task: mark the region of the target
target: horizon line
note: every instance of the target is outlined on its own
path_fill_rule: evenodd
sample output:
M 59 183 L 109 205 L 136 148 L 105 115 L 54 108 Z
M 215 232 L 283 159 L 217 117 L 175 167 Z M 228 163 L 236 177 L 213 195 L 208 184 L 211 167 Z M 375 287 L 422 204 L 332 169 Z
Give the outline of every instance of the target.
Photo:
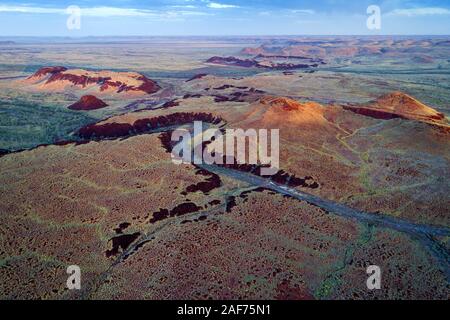
M 231 34 L 227 35 L 203 35 L 199 34 L 195 35 L 89 35 L 79 36 L 57 35 L 0 35 L 0 38 L 68 38 L 72 39 L 95 38 L 104 38 L 108 37 L 125 38 L 134 38 L 157 37 L 161 38 L 164 37 L 176 37 L 180 38 L 197 37 L 314 37 L 316 36 L 321 37 L 325 36 L 338 37 L 378 37 L 401 36 L 450 36 L 450 34 L 399 34 L 372 34 L 374 35 L 366 34 L 262 34 L 258 35 L 258 34 L 241 35 L 237 34 L 235 35 Z

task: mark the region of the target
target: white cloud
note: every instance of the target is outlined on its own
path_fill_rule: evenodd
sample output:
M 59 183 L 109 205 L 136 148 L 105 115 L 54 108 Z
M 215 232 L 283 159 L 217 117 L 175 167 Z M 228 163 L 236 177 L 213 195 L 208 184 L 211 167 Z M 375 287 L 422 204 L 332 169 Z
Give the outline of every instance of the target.
M 157 15 L 157 12 L 148 10 L 144 10 L 131 8 L 104 7 L 92 7 L 90 8 L 81 8 L 81 14 L 85 16 L 101 17 L 124 16 L 152 16 Z
M 239 8 L 239 6 L 234 5 L 224 4 L 212 2 L 211 2 L 207 4 L 207 7 L 215 9 L 222 9 L 235 8 Z
M 86 8 L 81 8 L 81 13 L 83 16 L 98 17 L 142 17 L 165 18 L 177 18 L 187 16 L 194 16 L 211 15 L 202 11 L 182 10 L 159 11 L 142 9 L 111 7 L 88 7 Z M 35 14 L 60 14 L 67 15 L 67 8 L 53 8 L 45 7 L 23 6 L 0 5 L 0 12 L 22 13 Z M 190 9 L 189 7 L 185 7 L 185 9 Z
M 293 9 L 295 10 L 290 10 L 292 13 L 297 14 L 315 14 L 315 11 L 314 10 L 306 9 Z
M 50 14 L 54 13 L 59 14 L 65 13 L 66 10 L 64 9 L 50 8 L 40 7 L 20 6 L 0 5 L 0 12 L 6 12 L 27 13 L 33 13 L 46 14 Z
M 198 8 L 194 5 L 174 5 L 170 7 L 173 8 L 178 8 L 189 9 L 193 9 Z
M 420 8 L 400 9 L 396 9 L 388 13 L 388 15 L 393 16 L 406 16 L 410 17 L 419 16 L 442 15 L 450 15 L 450 10 L 445 8 L 433 7 L 426 7 L 424 8 Z

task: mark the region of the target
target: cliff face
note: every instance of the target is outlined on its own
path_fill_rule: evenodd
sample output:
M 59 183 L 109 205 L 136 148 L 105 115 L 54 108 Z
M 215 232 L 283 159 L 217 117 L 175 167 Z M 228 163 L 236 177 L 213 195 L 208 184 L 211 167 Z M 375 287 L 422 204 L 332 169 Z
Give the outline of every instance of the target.
M 79 89 L 84 89 L 96 87 L 99 92 L 112 93 L 123 93 L 152 94 L 160 90 L 160 86 L 154 81 L 141 74 L 134 72 L 93 71 L 89 71 L 80 69 L 70 69 L 59 67 L 48 67 L 42 68 L 25 80 L 25 83 L 42 90 L 48 90 L 55 91 L 62 90 L 69 86 Z
M 159 128 L 178 125 L 180 126 L 186 124 L 192 123 L 195 121 L 201 121 L 213 124 L 219 124 L 222 120 L 221 118 L 209 113 L 190 113 L 182 112 L 162 116 L 158 116 L 150 118 L 139 119 L 131 123 L 125 122 L 102 122 L 95 124 L 86 126 L 78 130 L 77 134 L 80 138 L 87 139 L 112 138 L 131 136 L 145 133 Z

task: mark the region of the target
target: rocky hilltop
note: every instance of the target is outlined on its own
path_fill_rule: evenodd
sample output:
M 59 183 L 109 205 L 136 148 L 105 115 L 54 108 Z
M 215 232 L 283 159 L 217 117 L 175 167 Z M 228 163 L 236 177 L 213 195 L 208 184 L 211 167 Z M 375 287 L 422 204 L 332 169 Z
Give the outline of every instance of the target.
M 267 96 L 260 99 L 259 103 L 267 108 L 265 114 L 263 115 L 262 122 L 267 125 L 276 124 L 281 127 L 288 125 L 305 125 L 309 124 L 316 125 L 327 122 L 323 116 L 324 112 L 324 107 L 318 103 L 312 102 L 306 102 L 302 103 L 285 97 L 279 97 Z
M 347 110 L 350 110 L 356 113 L 379 119 L 388 119 L 399 118 L 419 121 L 436 125 L 448 127 L 448 123 L 444 114 L 440 113 L 434 109 L 429 107 L 412 97 L 402 92 L 397 91 L 382 96 L 375 100 L 364 105 L 346 107 Z
M 68 108 L 72 110 L 86 110 L 84 111 L 90 110 L 94 110 L 103 108 L 109 106 L 105 102 L 98 98 L 92 95 L 85 95 L 80 98 L 77 102 L 69 106 Z
M 122 93 L 137 94 L 152 94 L 160 90 L 160 86 L 154 81 L 139 73 L 133 72 L 93 71 L 78 69 L 70 69 L 60 66 L 46 67 L 40 69 L 24 81 L 27 84 L 38 90 L 61 91 L 67 88 L 86 89 L 93 89 L 101 93 L 114 93 L 118 94 Z

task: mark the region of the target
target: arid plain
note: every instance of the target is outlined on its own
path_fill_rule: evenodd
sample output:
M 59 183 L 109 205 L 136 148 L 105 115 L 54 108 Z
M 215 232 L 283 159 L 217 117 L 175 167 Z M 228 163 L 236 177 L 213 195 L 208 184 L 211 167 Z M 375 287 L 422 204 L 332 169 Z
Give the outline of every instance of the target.
M 222 38 L 124 38 L 72 40 L 67 39 L 21 40 L 0 43 L 0 299 L 341 299 L 450 299 L 449 237 L 450 233 L 449 167 L 450 155 L 450 37 L 226 37 Z M 258 166 L 174 164 L 171 159 L 170 131 L 177 126 L 190 126 L 196 120 L 217 128 L 280 129 L 280 171 L 272 177 L 262 177 Z M 82 290 L 73 291 L 66 289 L 67 267 L 78 264 L 82 271 Z M 366 267 L 377 264 L 382 270 L 382 290 L 368 290 Z

